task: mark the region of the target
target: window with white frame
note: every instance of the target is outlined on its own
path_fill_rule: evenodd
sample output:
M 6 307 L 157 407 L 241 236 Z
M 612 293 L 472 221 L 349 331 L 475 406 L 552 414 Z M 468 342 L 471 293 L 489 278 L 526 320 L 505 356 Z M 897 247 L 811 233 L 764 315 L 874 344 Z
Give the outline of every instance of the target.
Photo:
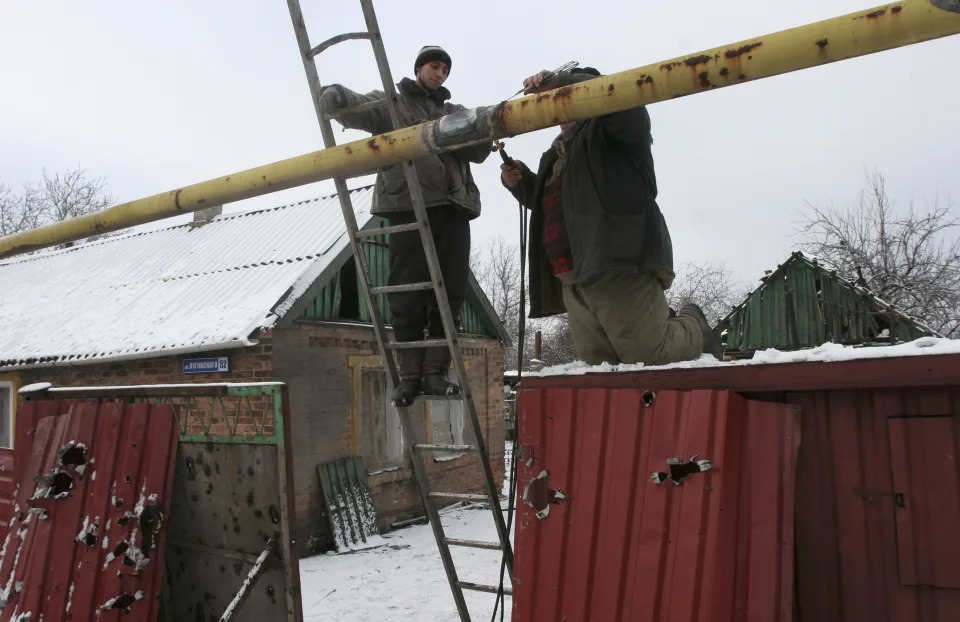
M 13 440 L 12 436 L 13 424 L 14 388 L 12 382 L 6 381 L 0 381 L 0 448 L 13 448 Z

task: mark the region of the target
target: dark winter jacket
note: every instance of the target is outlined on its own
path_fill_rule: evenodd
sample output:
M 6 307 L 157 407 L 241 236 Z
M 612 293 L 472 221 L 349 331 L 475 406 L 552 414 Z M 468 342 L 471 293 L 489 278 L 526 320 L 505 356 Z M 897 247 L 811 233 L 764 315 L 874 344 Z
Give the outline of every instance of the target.
M 472 218 L 479 215 L 481 209 L 479 191 L 472 176 L 469 163 L 481 163 L 491 154 L 490 144 L 483 143 L 440 154 L 429 154 L 415 161 L 415 166 L 427 207 L 452 204 L 461 208 Z M 442 86 L 432 93 L 423 89 L 413 80 L 405 77 L 398 85 L 398 110 L 402 126 L 406 127 L 437 119 L 449 114 L 464 110 L 464 106 L 449 103 L 450 92 Z M 376 214 L 413 210 L 402 166 L 398 164 L 382 170 L 377 175 L 372 212 Z M 381 107 L 343 116 L 338 121 L 347 128 L 364 130 L 376 134 L 393 131 L 387 106 Z M 384 98 L 384 92 L 376 91 L 366 94 L 358 94 L 340 85 L 331 85 L 340 91 L 344 107 L 351 107 Z
M 587 284 L 605 271 L 656 272 L 668 288 L 673 276 L 672 242 L 665 221 L 656 202 L 657 190 L 651 146 L 652 142 L 650 118 L 645 108 L 641 107 L 579 122 L 567 142 L 567 159 L 563 169 L 561 204 L 573 258 L 573 272 L 578 284 Z M 542 197 L 545 183 L 558 156 L 555 147 L 542 155 L 537 175 L 524 166 L 522 182 L 510 191 L 532 212 L 529 232 L 530 317 L 537 318 L 565 312 L 560 281 L 554 276 L 543 249 Z

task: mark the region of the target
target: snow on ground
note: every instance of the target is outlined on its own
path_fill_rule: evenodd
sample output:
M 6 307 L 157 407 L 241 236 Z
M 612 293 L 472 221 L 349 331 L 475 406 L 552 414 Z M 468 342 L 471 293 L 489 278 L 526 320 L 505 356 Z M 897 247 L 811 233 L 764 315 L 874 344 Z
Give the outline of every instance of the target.
M 418 525 L 383 534 L 387 546 L 347 554 L 314 556 L 300 561 L 304 622 L 339 622 L 457 622 L 459 618 L 430 526 Z M 441 515 L 447 537 L 495 542 L 497 538 L 492 515 L 487 507 L 474 505 L 463 508 L 448 509 Z M 450 547 L 460 580 L 491 585 L 498 585 L 502 554 L 496 551 Z M 472 619 L 482 622 L 491 618 L 496 597 L 491 594 L 463 591 Z M 510 619 L 511 598 L 507 596 L 505 621 Z M 510 449 L 509 443 L 507 448 L 508 470 Z
M 387 546 L 341 555 L 311 557 L 300 561 L 304 622 L 334 621 L 339 622 L 445 622 L 459 619 L 430 525 L 419 525 L 384 534 Z M 497 539 L 492 517 L 488 509 L 474 507 L 446 512 L 441 518 L 448 537 L 492 541 Z M 494 585 L 499 582 L 500 552 L 452 547 L 453 559 L 461 580 Z M 465 598 L 473 620 L 490 620 L 496 596 L 490 594 L 464 591 Z M 511 600 L 508 595 L 506 620 L 510 619 Z

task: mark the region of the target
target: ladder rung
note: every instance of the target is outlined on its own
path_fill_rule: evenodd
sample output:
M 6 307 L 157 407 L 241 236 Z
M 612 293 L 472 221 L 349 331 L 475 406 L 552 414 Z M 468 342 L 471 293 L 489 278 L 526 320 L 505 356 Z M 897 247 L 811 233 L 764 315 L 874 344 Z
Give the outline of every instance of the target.
M 367 102 L 353 107 L 343 108 L 331 113 L 325 113 L 324 118 L 328 120 L 337 119 L 348 114 L 358 113 L 377 108 L 386 105 L 387 101 L 386 97 L 372 102 Z
M 462 444 L 423 444 L 419 443 L 414 445 L 414 449 L 424 451 L 457 452 L 466 452 L 477 451 L 478 447 L 476 445 Z
M 437 395 L 421 394 L 417 395 L 415 399 L 420 399 L 426 401 L 462 401 L 464 397 L 463 391 L 454 395 Z
M 485 592 L 496 594 L 499 592 L 498 586 L 493 586 L 460 581 L 458 581 L 458 586 L 462 589 Z M 506 595 L 512 595 L 512 588 L 505 585 L 502 592 Z
M 432 290 L 434 286 L 432 282 L 420 282 L 418 283 L 412 283 L 396 285 L 391 285 L 371 288 L 370 292 L 375 295 L 382 294 L 428 290 L 428 289 Z
M 473 540 L 465 540 L 450 538 L 445 538 L 446 545 L 492 550 L 501 550 L 501 544 L 494 542 L 479 541 Z
M 363 31 L 365 32 L 359 32 L 347 33 L 335 36 L 321 43 L 310 50 L 309 57 L 313 58 L 332 46 L 347 40 L 362 39 L 371 39 L 372 36 L 370 32 Z
M 357 232 L 356 236 L 358 239 L 363 238 L 396 233 L 419 230 L 420 226 L 418 223 L 408 223 L 410 224 L 395 225 L 372 229 L 361 230 Z
M 432 492 L 427 495 L 431 498 L 448 500 L 474 502 L 484 502 L 489 500 L 488 496 L 483 494 L 450 493 L 442 492 Z
M 425 339 L 427 340 L 407 341 L 399 342 L 393 341 L 386 344 L 388 348 L 397 349 L 409 349 L 424 348 L 444 346 L 448 346 L 448 342 L 443 339 Z

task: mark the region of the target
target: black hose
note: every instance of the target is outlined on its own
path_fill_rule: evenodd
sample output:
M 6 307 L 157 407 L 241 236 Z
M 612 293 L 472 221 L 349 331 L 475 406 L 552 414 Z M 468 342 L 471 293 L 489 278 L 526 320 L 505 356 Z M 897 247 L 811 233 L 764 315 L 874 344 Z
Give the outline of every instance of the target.
M 521 381 L 525 338 L 526 293 L 525 288 L 527 231 L 528 227 L 528 215 L 522 201 L 518 201 L 520 217 L 520 296 L 518 341 L 517 348 L 517 382 Z M 510 488 L 508 502 L 507 533 L 509 537 L 515 512 L 515 504 L 517 485 L 518 444 L 519 438 L 515 437 L 511 460 Z M 501 561 L 498 590 L 491 622 L 496 622 L 498 607 L 500 611 L 500 622 L 504 622 L 505 606 L 503 590 L 505 571 L 505 555 Z M 507 155 L 501 147 L 499 151 L 504 162 L 509 165 L 516 165 L 515 161 Z M 521 181 L 521 193 L 523 188 Z

